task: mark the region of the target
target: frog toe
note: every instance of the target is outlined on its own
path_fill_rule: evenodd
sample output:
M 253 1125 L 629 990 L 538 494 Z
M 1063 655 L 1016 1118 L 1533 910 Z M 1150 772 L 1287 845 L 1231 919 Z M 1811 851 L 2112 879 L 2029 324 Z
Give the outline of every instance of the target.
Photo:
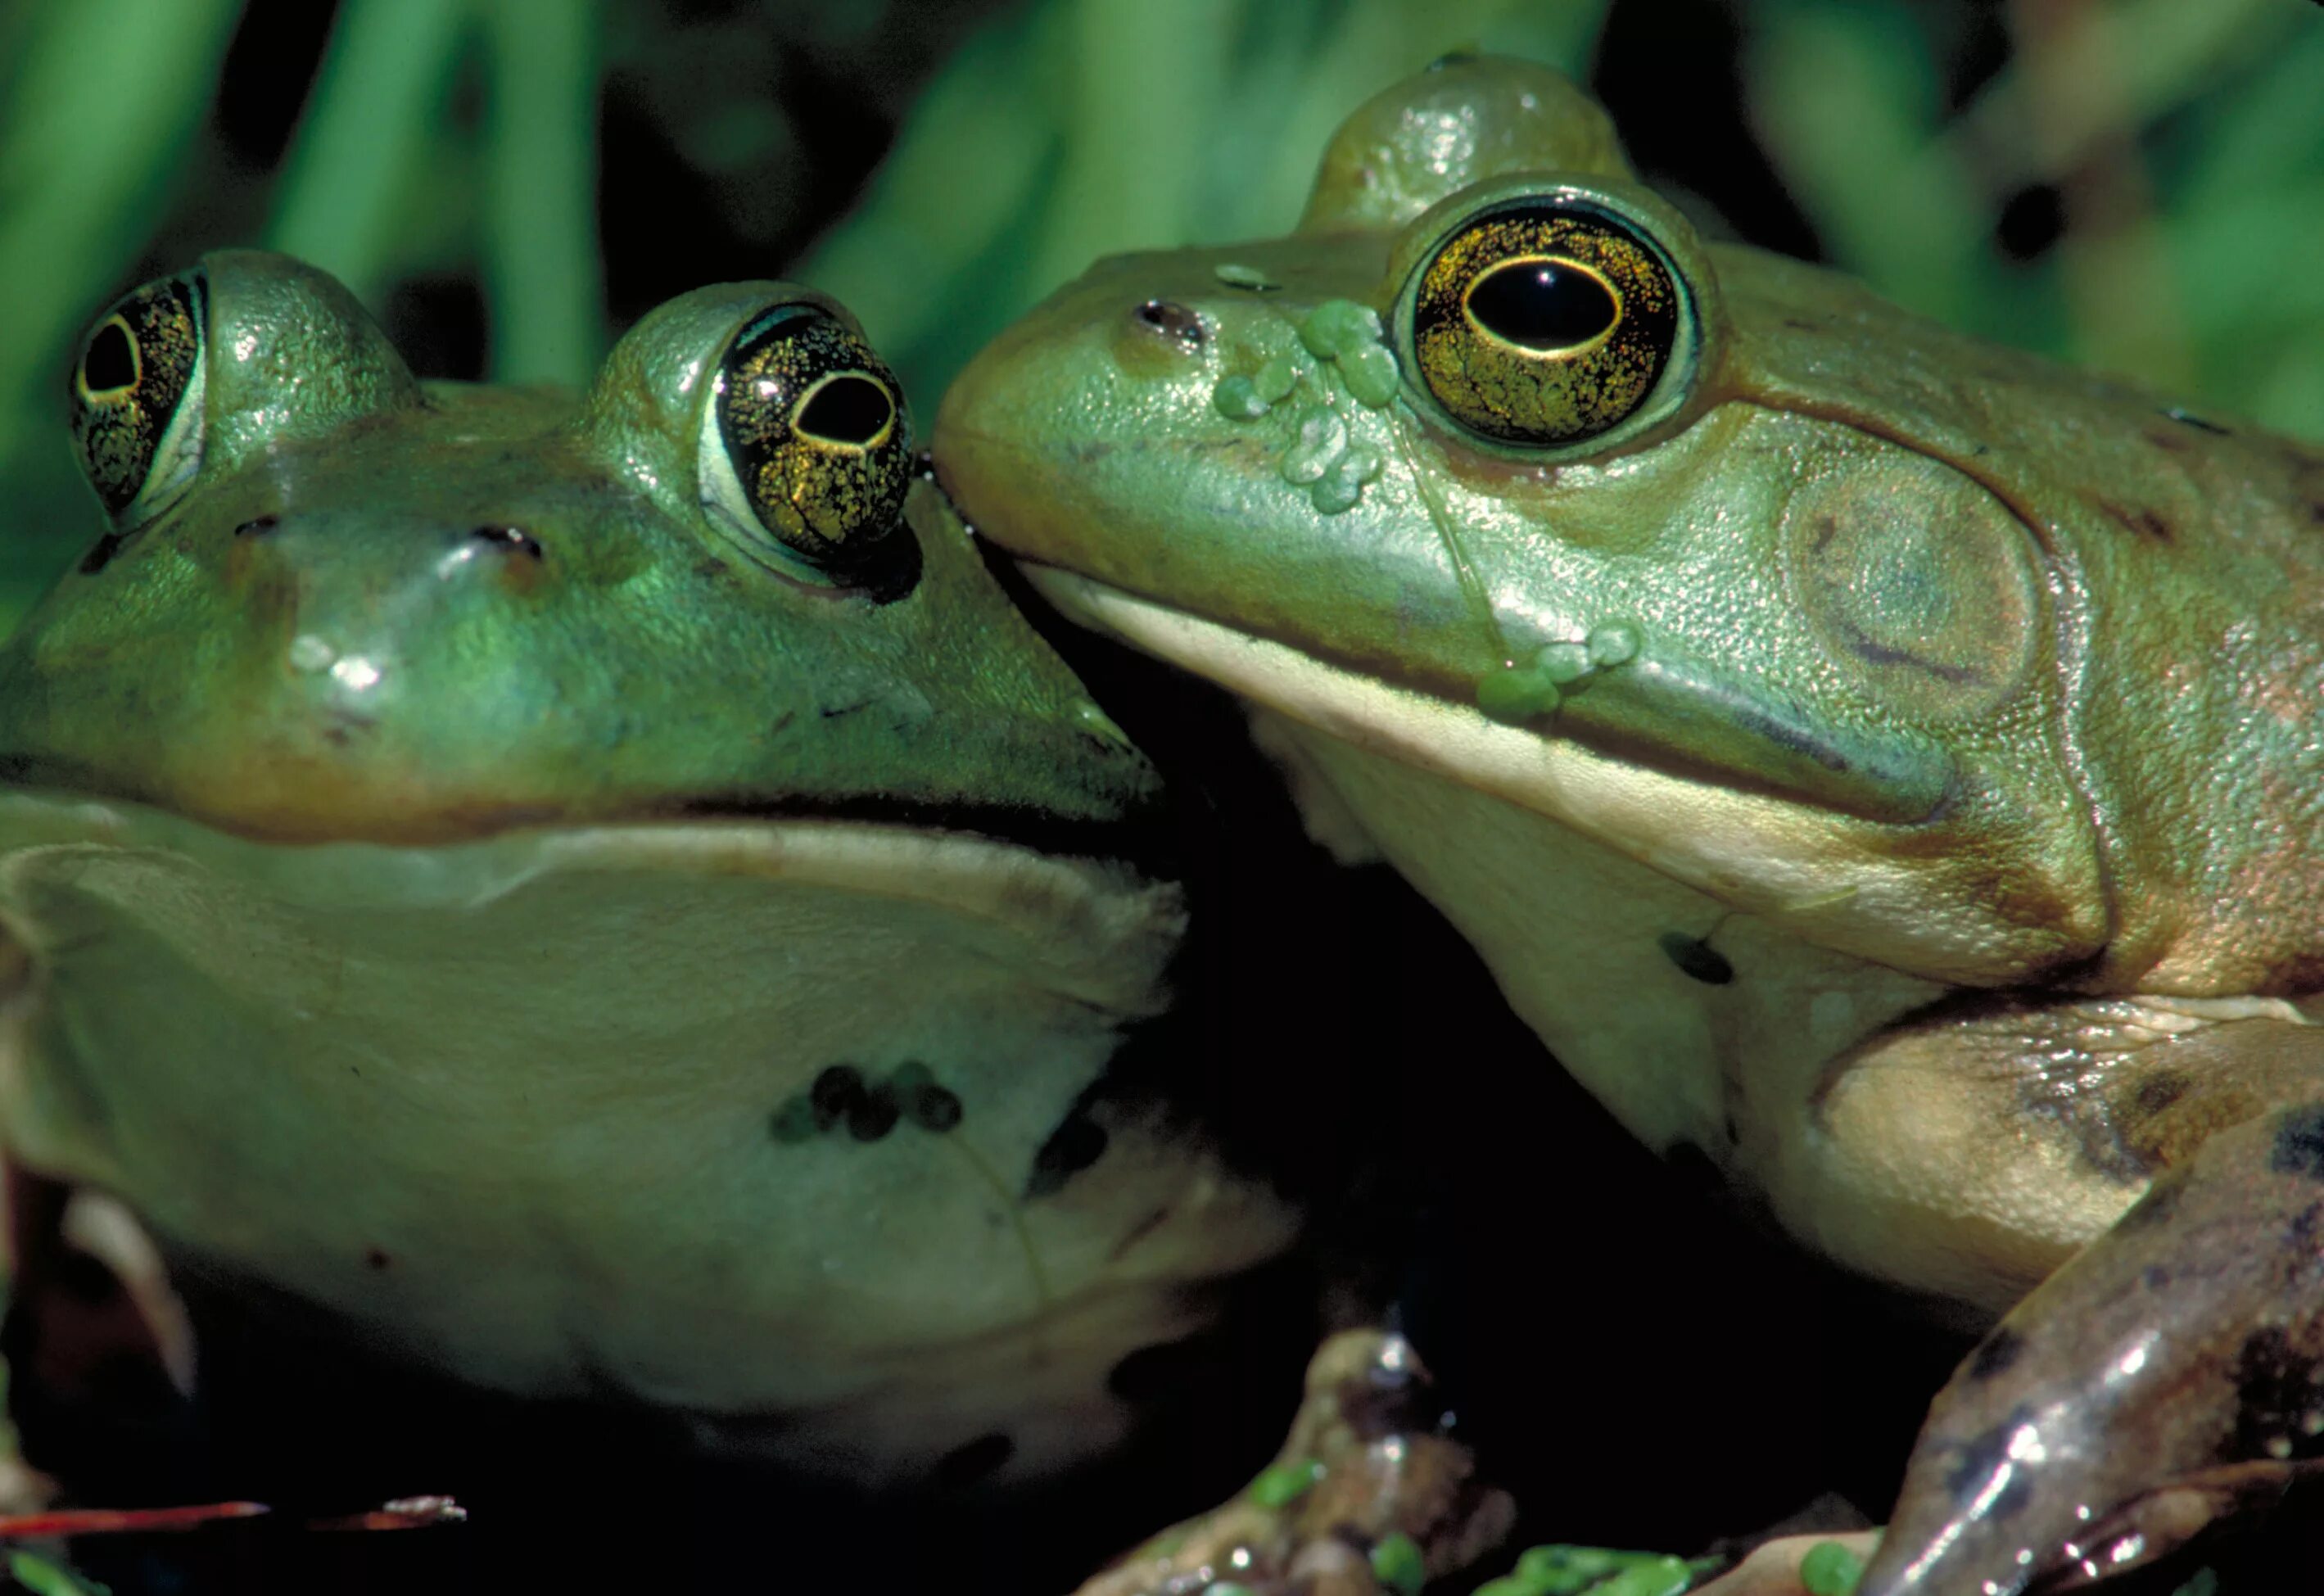
M 2324 1468 L 2324 1101 L 2277 1109 L 2220 1131 L 2165 1174 L 2112 1228 L 2027 1296 L 1967 1358 L 1935 1402 L 1912 1457 L 1899 1506 L 1858 1596 L 2006 1596 L 2057 1574 L 2089 1582 L 2152 1561 L 2221 1519 L 2266 1508 L 2295 1476 Z

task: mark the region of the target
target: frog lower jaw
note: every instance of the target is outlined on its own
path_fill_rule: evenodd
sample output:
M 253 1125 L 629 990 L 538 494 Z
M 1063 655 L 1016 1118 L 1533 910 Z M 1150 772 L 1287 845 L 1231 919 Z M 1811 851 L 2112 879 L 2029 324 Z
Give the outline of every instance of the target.
M 982 839 L 827 821 L 581 826 L 441 847 L 264 844 L 119 802 L 0 793 L 0 926 L 31 955 L 0 1010 L 0 1132 L 24 1166 L 120 1194 L 174 1250 L 323 1307 L 384 1350 L 499 1391 L 566 1398 L 607 1388 L 737 1427 L 730 1444 L 881 1478 L 1005 1429 L 1020 1472 L 1054 1467 L 1108 1443 L 1125 1419 L 1107 1372 L 1149 1340 L 1196 1328 L 1204 1290 L 1285 1246 L 1293 1219 L 1282 1204 L 1160 1124 L 1115 1121 L 1049 1185 L 1050 1147 L 1140 1022 L 1160 1010 L 1184 916 L 1176 886 Z
M 1185 918 L 1180 889 L 1114 860 L 1056 854 L 990 835 L 873 820 L 742 815 L 529 827 L 470 841 L 420 845 L 359 841 L 288 843 L 250 838 L 152 806 L 81 794 L 0 790 L 0 902 L 5 902 L 31 862 L 57 854 L 157 851 L 185 859 L 192 868 L 247 884 L 279 902 L 334 913 L 420 911 L 487 905 L 547 876 L 594 872 L 610 882 L 628 874 L 755 878 L 775 884 L 927 905 L 1021 944 L 1065 989 L 1108 1010 L 1157 1013 L 1165 1001 L 1149 981 L 1183 934 Z
M 1351 672 L 1290 645 L 1231 628 L 1070 572 L 1020 560 L 1033 585 L 1068 617 L 1344 742 L 1538 813 L 1745 913 L 1765 918 L 1807 939 L 1933 979 L 1983 985 L 2022 979 L 2029 968 L 2086 953 L 2077 926 L 2031 927 L 1945 895 L 1942 882 L 1925 880 L 1911 850 L 1891 850 L 1901 829 L 1620 760 L 1573 740 L 1493 721 L 1472 707 Z

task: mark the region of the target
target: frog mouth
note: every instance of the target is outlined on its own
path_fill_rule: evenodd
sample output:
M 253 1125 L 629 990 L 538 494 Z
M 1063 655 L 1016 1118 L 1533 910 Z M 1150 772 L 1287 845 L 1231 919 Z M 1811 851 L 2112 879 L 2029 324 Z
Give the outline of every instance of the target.
M 82 860 L 101 873 L 106 857 L 167 855 L 194 891 L 255 895 L 259 899 L 343 918 L 481 909 L 549 878 L 602 875 L 617 904 L 617 878 L 752 880 L 774 890 L 918 906 L 960 923 L 972 942 L 991 941 L 992 956 L 1043 966 L 1058 989 L 1109 1012 L 1157 1013 L 1166 1000 L 1155 983 L 1185 930 L 1184 894 L 1176 881 L 1156 879 L 1118 857 L 1074 856 L 976 831 L 902 824 L 891 817 L 724 813 L 513 828 L 477 839 L 429 844 L 340 841 L 288 844 L 244 836 L 167 809 L 115 798 L 22 789 L 0 793 L 0 902 L 14 898 L 21 881 L 53 874 L 64 860 Z M 607 915 L 608 936 L 651 940 L 659 928 Z M 521 958 L 523 949 L 477 951 Z
M 1337 742 L 1526 808 L 1742 910 L 1773 917 L 1877 912 L 1880 904 L 1918 904 L 1909 858 L 1891 853 L 1896 826 L 1812 804 L 1775 787 L 1725 780 L 1719 771 L 1668 769 L 1568 735 L 1499 723 L 1428 690 L 1379 678 L 1273 638 L 1245 632 L 1074 573 L 1019 557 L 1030 585 L 1063 615 L 1119 642 L 1201 675 L 1240 697 Z

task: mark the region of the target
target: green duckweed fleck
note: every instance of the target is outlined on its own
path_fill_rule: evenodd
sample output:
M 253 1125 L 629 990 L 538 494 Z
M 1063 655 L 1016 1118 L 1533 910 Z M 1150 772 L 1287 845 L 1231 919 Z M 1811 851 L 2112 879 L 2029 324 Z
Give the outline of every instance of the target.
M 63 1566 L 29 1552 L 11 1551 L 8 1554 L 8 1573 L 14 1582 L 38 1596 L 110 1596 L 109 1586 L 79 1577 Z
M 1347 447 L 1347 425 L 1336 412 L 1320 405 L 1303 411 L 1298 417 L 1296 438 L 1282 458 L 1280 473 L 1286 481 L 1302 485 L 1320 481 Z
M 1237 420 L 1254 420 L 1266 414 L 1269 407 L 1268 402 L 1259 397 L 1252 378 L 1247 375 L 1236 374 L 1222 378 L 1213 390 L 1213 407 L 1226 419 Z
M 1528 1548 L 1522 1554 L 1509 1580 L 1524 1596 L 1577 1596 L 1587 1591 L 1593 1596 L 1675 1596 L 1692 1579 L 1693 1568 L 1680 1559 L 1653 1553 L 1629 1552 L 1568 1545 L 1546 1545 Z
M 1259 399 L 1271 406 L 1287 396 L 1308 368 L 1308 363 L 1288 353 L 1270 357 L 1252 377 L 1254 390 Z
M 1810 1548 L 1800 1562 L 1800 1582 L 1812 1596 L 1853 1596 L 1865 1572 L 1864 1559 L 1839 1542 L 1825 1540 Z
M 1342 353 L 1337 363 L 1347 389 L 1359 402 L 1371 409 L 1384 408 L 1395 399 L 1401 386 L 1400 373 L 1394 354 L 1384 345 L 1374 343 Z
M 1545 646 L 1536 656 L 1535 668 L 1549 680 L 1561 686 L 1575 681 L 1590 674 L 1596 667 L 1586 644 L 1573 641 L 1557 641 Z
M 1317 304 L 1299 323 L 1298 330 L 1303 345 L 1319 359 L 1335 359 L 1368 346 L 1378 346 L 1382 333 L 1378 315 L 1369 307 L 1346 299 L 1328 299 Z
M 1631 623 L 1618 620 L 1596 627 L 1589 633 L 1586 645 L 1591 662 L 1600 667 L 1610 667 L 1628 662 L 1637 655 L 1642 645 L 1642 638 L 1638 628 Z
M 1369 1557 L 1373 1574 L 1381 1586 L 1398 1596 L 1418 1596 L 1426 1580 L 1425 1558 L 1413 1536 L 1399 1531 L 1386 1536 L 1373 1546 Z
M 1662 1555 L 1631 1564 L 1590 1588 L 1592 1596 L 1681 1596 L 1693 1582 L 1693 1570 L 1685 1561 L 1674 1556 Z
M 1321 1479 L 1324 1471 L 1322 1461 L 1310 1458 L 1272 1465 L 1253 1480 L 1246 1493 L 1254 1504 L 1268 1509 L 1281 1508 L 1298 1499 Z
M 1506 724 L 1519 725 L 1554 710 L 1563 697 L 1557 687 L 1530 666 L 1512 663 L 1488 671 L 1477 681 L 1476 701 L 1480 709 L 1491 719 Z

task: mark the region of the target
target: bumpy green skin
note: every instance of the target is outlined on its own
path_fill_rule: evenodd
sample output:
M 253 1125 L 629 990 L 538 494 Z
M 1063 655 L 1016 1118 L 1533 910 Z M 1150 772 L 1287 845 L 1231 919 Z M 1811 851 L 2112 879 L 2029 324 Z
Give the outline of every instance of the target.
M 1332 141 L 1305 217 L 1286 238 L 1103 260 L 982 353 L 945 400 L 933 450 L 957 502 L 1065 612 L 1241 695 L 1321 836 L 1389 861 L 1448 914 L 1563 1065 L 1651 1146 L 1698 1149 L 1811 1247 L 1977 1318 L 2015 1310 L 1938 1402 L 1867 1592 L 1940 1596 L 2019 1588 L 2107 1508 L 2183 1475 L 2319 1455 L 2324 1322 L 2310 1238 L 2324 1075 L 2324 451 L 1953 334 L 1830 273 L 1742 246 L 1708 244 L 1630 173 L 1602 110 L 1558 74 L 1520 63 L 1468 60 L 1395 86 L 1355 112 Z M 1678 292 L 1665 374 L 1636 410 L 1578 442 L 1559 414 L 1525 434 L 1522 383 L 1448 380 L 1492 424 L 1465 427 L 1415 353 L 1416 287 L 1469 231 L 1517 206 L 1567 222 L 1594 208 L 1649 244 Z M 1398 364 L 1392 398 L 1351 366 Z
M 711 287 L 662 307 L 622 340 L 586 396 L 418 384 L 344 289 L 295 261 L 228 253 L 203 262 L 207 366 L 191 480 L 162 469 L 0 652 L 0 918 L 13 976 L 0 1001 L 0 1139 L 24 1167 L 118 1194 L 175 1255 L 303 1301 L 374 1344 L 500 1390 L 573 1398 L 613 1392 L 687 1411 L 704 1440 L 864 1481 L 1032 1475 L 1103 1452 L 1136 1416 L 1108 1379 L 1123 1356 L 1201 1328 L 1223 1281 L 1288 1244 L 1294 1215 L 1267 1186 L 1228 1168 L 1195 1117 L 1111 1074 L 1130 1029 L 1162 1011 L 1185 917 L 1178 886 L 1150 872 L 1156 774 L 1004 599 L 939 493 L 924 481 L 845 540 L 918 545 L 873 590 L 816 583 L 737 503 L 709 398 L 724 352 L 769 306 L 835 304 L 779 282 Z M 77 393 L 121 392 L 119 346 L 83 359 Z
M 923 491 L 910 509 L 926 564 L 916 590 L 888 604 L 788 580 L 706 515 L 697 484 L 701 388 L 727 337 L 773 298 L 816 299 L 767 283 L 708 288 L 662 307 L 623 340 L 586 396 L 417 384 L 367 317 L 326 276 L 277 258 L 230 253 L 209 257 L 208 429 L 198 480 L 154 525 L 119 530 L 31 615 L 0 654 L 0 771 L 15 783 L 140 798 L 254 837 L 447 840 L 534 821 L 853 805 L 963 807 L 1089 822 L 1120 820 L 1154 798 L 1154 777 L 989 582 L 966 540 Z M 479 526 L 520 528 L 539 543 L 539 559 L 477 540 Z
M 1609 623 L 1634 625 L 1670 690 L 1567 696 L 1554 729 L 1662 769 L 1829 804 L 1794 852 L 1893 864 L 1924 918 L 1914 929 L 1895 898 L 1835 915 L 1827 936 L 1907 969 L 1985 984 L 2069 969 L 2111 989 L 2297 994 L 2315 985 L 2324 879 L 2290 871 L 2324 821 L 2306 710 L 2323 684 L 2323 454 L 2248 429 L 2179 419 L 2153 396 L 1980 343 L 1896 310 L 1847 279 L 1748 248 L 1709 244 L 1628 173 L 1601 114 L 1552 76 L 1481 61 L 1397 88 L 1358 114 L 1333 141 L 1305 217 L 1287 238 L 1104 260 L 988 347 L 945 398 L 933 446 L 945 479 L 978 527 L 1021 555 L 1452 704 L 1476 703 L 1480 682 Z M 1695 372 L 1655 424 L 1601 446 L 1534 452 L 1491 447 L 1452 426 L 1411 377 L 1396 406 L 1359 403 L 1326 364 L 1304 359 L 1301 328 L 1321 306 L 1349 300 L 1377 311 L 1393 346 L 1398 298 L 1426 244 L 1496 184 L 1526 187 L 1529 171 L 1598 187 L 1650 217 L 1691 286 Z M 1323 411 L 1387 471 L 1335 514 L 1286 473 L 1305 419 Z M 1135 309 L 1154 300 L 1184 308 L 1204 329 L 1198 345 L 1157 332 Z M 1244 389 L 1282 361 L 1300 369 L 1299 387 L 1268 407 Z

